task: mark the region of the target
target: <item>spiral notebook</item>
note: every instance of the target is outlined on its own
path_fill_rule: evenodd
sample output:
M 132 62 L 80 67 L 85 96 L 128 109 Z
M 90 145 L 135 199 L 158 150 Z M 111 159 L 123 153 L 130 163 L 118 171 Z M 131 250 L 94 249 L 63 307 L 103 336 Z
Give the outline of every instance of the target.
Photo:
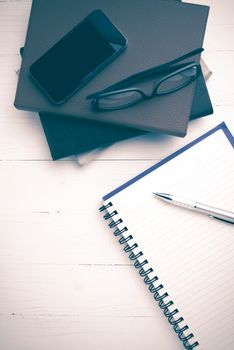
M 234 187 L 233 183 L 234 165 L 233 149 L 234 145 L 234 138 L 224 122 L 176 152 L 103 197 L 104 203 L 100 210 L 105 212 L 104 218 L 109 221 L 109 226 L 124 248 L 145 282 L 164 315 L 171 325 L 171 332 L 175 331 L 181 343 L 181 349 L 226 350 L 234 350 L 234 276 L 233 272 L 234 260 L 234 228 L 232 224 L 226 223 L 195 212 L 166 203 L 155 197 L 152 193 L 157 191 L 176 194 L 214 206 L 234 211 Z M 166 333 L 161 336 L 166 337 Z

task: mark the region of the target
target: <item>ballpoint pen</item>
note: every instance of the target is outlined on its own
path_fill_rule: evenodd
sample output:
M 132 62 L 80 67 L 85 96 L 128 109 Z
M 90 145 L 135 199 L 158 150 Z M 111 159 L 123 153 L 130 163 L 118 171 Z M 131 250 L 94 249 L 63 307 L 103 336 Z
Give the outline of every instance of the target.
M 198 212 L 205 214 L 212 218 L 218 219 L 229 223 L 234 224 L 234 212 L 232 212 L 227 210 L 214 207 L 201 203 L 175 195 L 164 193 L 157 192 L 153 192 L 153 194 L 157 196 L 159 198 L 169 203 L 192 210 Z

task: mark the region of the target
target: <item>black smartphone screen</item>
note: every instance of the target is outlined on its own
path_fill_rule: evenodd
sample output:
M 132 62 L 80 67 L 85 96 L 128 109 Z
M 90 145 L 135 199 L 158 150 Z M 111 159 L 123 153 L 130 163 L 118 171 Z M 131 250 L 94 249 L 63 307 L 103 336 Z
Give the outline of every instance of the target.
M 55 103 L 60 103 L 64 101 L 98 71 L 106 63 L 125 47 L 126 42 L 123 36 L 109 20 L 100 10 L 95 10 L 62 39 L 50 49 L 30 67 L 30 73 L 40 86 L 49 96 Z

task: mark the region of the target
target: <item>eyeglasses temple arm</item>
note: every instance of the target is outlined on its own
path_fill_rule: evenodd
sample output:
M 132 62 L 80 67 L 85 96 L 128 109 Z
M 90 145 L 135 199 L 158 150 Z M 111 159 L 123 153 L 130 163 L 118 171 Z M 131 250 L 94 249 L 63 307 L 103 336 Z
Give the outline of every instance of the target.
M 91 94 L 86 97 L 86 99 L 96 98 L 95 97 L 102 93 L 108 92 L 108 91 L 120 88 L 123 85 L 127 84 L 128 82 L 132 82 L 141 78 L 145 78 L 150 75 L 164 70 L 167 66 L 170 66 L 176 64 L 176 63 L 193 56 L 201 53 L 204 49 L 203 48 L 199 48 L 197 49 L 192 51 L 188 53 L 173 60 L 160 65 L 137 73 L 130 76 L 112 85 L 107 88 Z

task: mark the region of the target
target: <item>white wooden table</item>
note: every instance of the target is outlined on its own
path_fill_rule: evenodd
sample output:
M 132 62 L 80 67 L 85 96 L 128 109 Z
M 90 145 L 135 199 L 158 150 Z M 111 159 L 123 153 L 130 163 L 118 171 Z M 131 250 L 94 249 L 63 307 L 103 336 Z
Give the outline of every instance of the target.
M 220 122 L 224 120 L 234 133 L 234 0 L 198 0 L 193 2 L 206 4 L 211 6 L 204 46 L 205 50 L 203 57 L 214 73 L 207 83 L 215 111 L 214 115 L 191 122 L 186 138 L 148 136 L 140 137 L 114 145 L 103 152 L 90 164 L 80 167 L 74 158 L 53 162 L 37 114 L 15 110 L 13 103 L 17 80 L 15 72 L 20 64 L 19 47 L 23 46 L 31 4 L 30 0 L 0 0 L 0 7 L 0 350 L 63 350 L 120 349 L 182 349 L 174 334 L 170 333 L 167 321 L 161 323 L 161 314 L 140 278 L 133 268 L 98 212 L 101 197 L 114 188 Z M 158 334 L 165 331 L 164 340 L 158 341 Z

